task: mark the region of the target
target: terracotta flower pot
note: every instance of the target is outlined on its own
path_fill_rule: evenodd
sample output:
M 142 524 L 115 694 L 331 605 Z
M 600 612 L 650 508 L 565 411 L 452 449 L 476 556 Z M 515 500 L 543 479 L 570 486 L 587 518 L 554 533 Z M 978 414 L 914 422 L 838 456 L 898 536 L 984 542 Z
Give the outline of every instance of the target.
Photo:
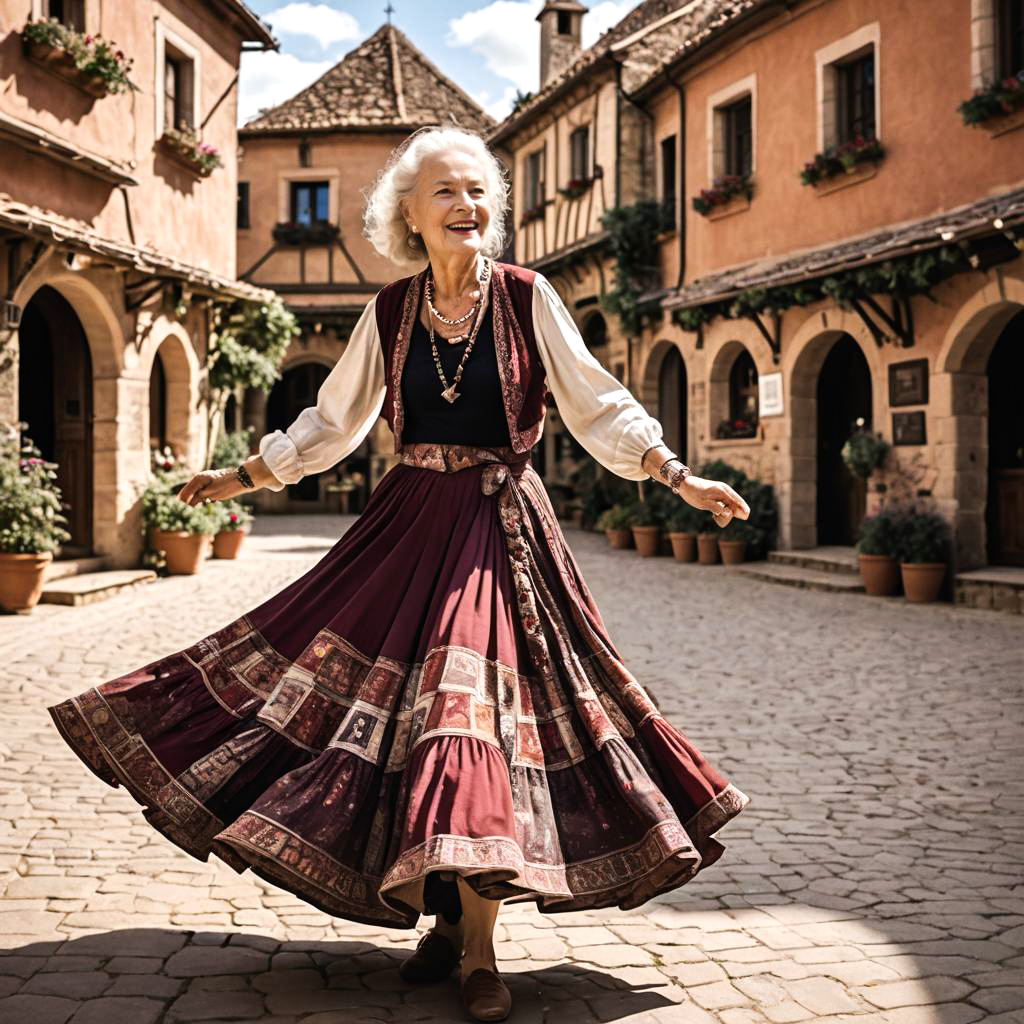
M 673 555 L 676 560 L 684 562 L 694 562 L 697 558 L 696 535 L 692 533 L 671 531 L 668 535 L 672 546 Z
M 633 547 L 633 532 L 629 529 L 606 529 L 605 531 L 610 547 L 617 549 L 627 549 Z
M 719 540 L 717 535 L 709 533 L 699 533 L 697 536 L 698 560 L 700 564 L 708 565 L 717 563 L 719 556 Z
M 38 602 L 41 596 L 46 568 L 53 559 L 53 552 L 16 553 L 12 552 L 0 552 L 0 608 L 7 612 L 28 613 Z
M 873 596 L 889 596 L 897 593 L 900 583 L 900 571 L 899 564 L 895 558 L 887 555 L 880 555 L 858 554 L 859 570 L 866 594 Z
M 745 558 L 746 540 L 732 540 L 720 538 L 718 544 L 723 563 L 731 565 L 744 562 Z
M 154 533 L 154 546 L 165 552 L 168 572 L 172 574 L 194 574 L 198 572 L 206 554 L 209 537 L 205 534 L 196 534 L 183 531 L 167 531 L 156 529 Z
M 632 526 L 632 531 L 636 548 L 641 557 L 652 557 L 658 555 L 660 544 L 660 526 Z
M 933 602 L 937 599 L 941 590 L 946 570 L 946 563 L 908 563 L 900 562 L 900 568 L 906 600 L 913 602 Z
M 246 533 L 245 529 L 223 530 L 215 535 L 213 541 L 213 558 L 236 559 Z

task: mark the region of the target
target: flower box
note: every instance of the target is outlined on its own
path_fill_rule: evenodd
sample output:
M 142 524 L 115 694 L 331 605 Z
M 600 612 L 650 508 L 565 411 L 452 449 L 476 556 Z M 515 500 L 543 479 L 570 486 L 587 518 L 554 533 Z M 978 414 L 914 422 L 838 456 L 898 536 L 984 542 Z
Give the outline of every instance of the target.
M 739 418 L 732 420 L 721 420 L 715 429 L 715 439 L 753 438 L 757 436 L 757 424 L 747 420 Z
M 223 162 L 216 148 L 199 140 L 198 133 L 193 129 L 185 127 L 179 129 L 167 129 L 158 140 L 158 145 L 165 155 L 200 177 L 207 177 L 217 168 L 223 166 Z
M 311 224 L 306 224 L 294 222 L 283 222 L 275 225 L 272 232 L 274 241 L 279 244 L 291 246 L 310 245 L 329 245 L 339 238 L 340 230 L 338 225 L 324 221 L 319 221 Z
M 848 142 L 826 148 L 823 152 L 816 154 L 810 162 L 806 163 L 800 173 L 801 182 L 805 185 L 818 186 L 840 176 L 852 174 L 858 171 L 860 165 L 870 162 L 876 164 L 885 156 L 885 151 L 878 139 L 858 136 Z
M 40 21 L 30 21 L 22 31 L 22 49 L 28 59 L 89 95 L 99 99 L 109 94 L 138 89 L 128 77 L 133 61 L 112 43 L 106 40 L 99 34 L 94 35 L 78 32 L 53 18 Z
M 998 122 L 1024 108 L 1024 68 L 1014 75 L 1005 77 L 974 93 L 969 99 L 962 102 L 957 109 L 961 115 L 964 124 L 988 127 L 993 121 Z
M 544 201 L 526 210 L 522 215 L 519 222 L 520 227 L 524 226 L 532 222 L 543 218 L 548 201 Z
M 711 219 L 747 208 L 753 193 L 753 185 L 749 175 L 727 175 L 714 180 L 710 189 L 702 189 L 699 194 L 692 199 L 692 206 L 698 213 Z
M 566 186 L 557 190 L 560 194 L 569 199 L 575 199 L 580 197 L 586 193 L 591 187 L 593 183 L 593 178 L 586 178 L 582 179 L 570 179 Z

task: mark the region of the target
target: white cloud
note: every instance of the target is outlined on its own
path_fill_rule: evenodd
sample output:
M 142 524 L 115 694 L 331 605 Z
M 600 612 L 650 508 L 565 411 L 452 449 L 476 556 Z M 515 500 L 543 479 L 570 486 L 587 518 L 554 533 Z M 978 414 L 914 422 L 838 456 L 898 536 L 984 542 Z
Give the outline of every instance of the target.
M 516 85 L 509 85 L 504 88 L 500 97 L 492 99 L 491 94 L 484 90 L 473 95 L 474 100 L 492 117 L 498 121 L 503 120 L 511 111 L 517 91 Z
M 323 50 L 337 43 L 358 40 L 361 34 L 357 20 L 350 14 L 336 9 L 324 3 L 313 3 L 301 0 L 297 2 L 290 2 L 262 16 L 271 25 L 276 34 L 305 36 L 317 40 Z
M 262 109 L 276 105 L 291 97 L 313 82 L 337 62 L 332 60 L 316 61 L 303 61 L 291 54 L 272 51 L 243 52 L 241 60 L 239 115 L 239 123 L 244 123 L 257 115 Z
M 536 88 L 539 72 L 539 26 L 534 20 L 543 4 L 537 0 L 494 0 L 489 5 L 468 12 L 450 21 L 446 42 L 449 46 L 468 48 L 483 57 L 487 68 L 525 91 Z
M 536 91 L 539 83 L 539 26 L 535 19 L 543 5 L 543 0 L 495 0 L 487 5 L 450 20 L 446 42 L 449 46 L 467 48 L 480 55 L 491 72 L 513 83 L 513 88 L 505 90 L 503 98 L 487 107 L 490 114 L 500 109 L 502 118 L 510 110 L 516 87 L 524 91 Z M 603 0 L 593 6 L 582 20 L 582 46 L 587 47 L 593 44 L 602 33 L 615 24 L 636 5 L 636 0 Z

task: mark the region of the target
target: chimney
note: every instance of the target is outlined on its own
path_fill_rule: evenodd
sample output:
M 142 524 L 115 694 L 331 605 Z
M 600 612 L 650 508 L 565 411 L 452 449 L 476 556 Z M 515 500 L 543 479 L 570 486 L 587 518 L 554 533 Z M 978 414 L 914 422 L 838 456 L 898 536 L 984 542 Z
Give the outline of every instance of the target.
M 575 0 L 547 0 L 536 20 L 540 22 L 541 28 L 540 59 L 540 88 L 542 89 L 574 60 L 581 50 L 581 29 L 582 17 L 589 9 Z

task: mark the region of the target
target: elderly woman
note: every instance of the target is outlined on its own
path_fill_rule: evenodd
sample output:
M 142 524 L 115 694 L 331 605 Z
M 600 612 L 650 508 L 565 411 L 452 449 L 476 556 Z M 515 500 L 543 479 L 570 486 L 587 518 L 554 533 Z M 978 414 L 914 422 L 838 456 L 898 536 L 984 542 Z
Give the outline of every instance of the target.
M 529 458 L 541 435 L 549 389 L 569 430 L 601 465 L 630 480 L 652 478 L 723 525 L 750 509 L 728 484 L 695 477 L 663 442 L 661 425 L 591 356 L 557 293 L 539 273 L 495 261 L 504 248 L 508 190 L 497 161 L 476 135 L 447 127 L 417 132 L 396 151 L 368 198 L 366 232 L 378 252 L 419 272 L 386 286 L 369 302 L 316 399 L 286 430 L 269 433 L 238 469 L 200 472 L 178 494 L 189 505 L 229 498 L 262 486 L 275 490 L 331 467 L 357 448 L 382 413 L 393 432 L 397 464 L 382 478 L 357 522 L 314 567 L 278 593 L 192 646 L 48 708 L 63 736 L 102 780 L 124 787 L 145 806 L 146 819 L 179 846 L 204 861 L 211 850 L 239 872 L 248 869 L 333 916 L 408 929 L 425 913 L 436 918 L 400 971 L 406 982 L 438 982 L 458 967 L 463 1004 L 473 1020 L 504 1020 L 512 1001 L 496 966 L 492 934 L 500 902 L 532 901 L 543 912 L 635 906 L 684 883 L 719 858 L 725 848 L 712 836 L 748 802 L 660 712 L 615 649 Z

